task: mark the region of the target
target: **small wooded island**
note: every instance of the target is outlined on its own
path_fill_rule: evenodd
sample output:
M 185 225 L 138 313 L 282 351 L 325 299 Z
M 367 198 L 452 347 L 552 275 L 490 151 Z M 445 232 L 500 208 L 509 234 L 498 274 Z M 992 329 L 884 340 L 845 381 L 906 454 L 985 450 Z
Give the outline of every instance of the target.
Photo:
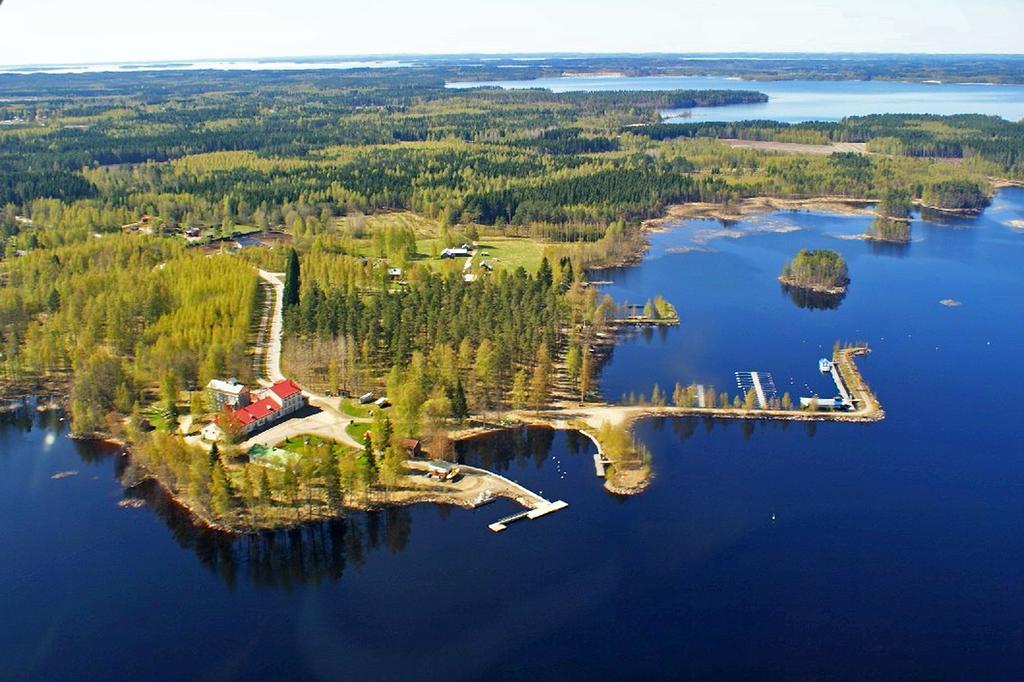
M 911 233 L 910 221 L 913 204 L 909 191 L 893 188 L 888 190 L 877 206 L 877 215 L 866 237 L 873 240 L 897 243 L 906 243 L 910 241 Z
M 815 250 L 801 249 L 794 259 L 786 264 L 778 280 L 785 285 L 825 294 L 844 294 L 849 280 L 847 266 L 841 255 L 831 250 Z

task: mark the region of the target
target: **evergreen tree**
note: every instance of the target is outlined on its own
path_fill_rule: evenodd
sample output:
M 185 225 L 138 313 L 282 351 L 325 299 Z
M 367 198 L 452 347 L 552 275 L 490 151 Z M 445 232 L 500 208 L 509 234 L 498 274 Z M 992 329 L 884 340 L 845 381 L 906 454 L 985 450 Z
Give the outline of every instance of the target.
M 288 464 L 284 470 L 282 480 L 282 486 L 291 506 L 296 507 L 298 497 L 299 487 L 298 473 L 294 464 Z M 298 508 L 296 508 L 296 514 L 298 517 Z
M 189 469 L 189 477 L 188 494 L 192 501 L 202 507 L 206 507 L 209 503 L 210 461 L 207 456 L 198 454 L 192 457 Z
M 327 498 L 330 508 L 334 511 L 340 511 L 343 504 L 338 457 L 333 447 L 328 449 L 323 462 L 323 475 Z
M 257 480 L 257 492 L 261 502 L 268 505 L 272 503 L 272 491 L 268 473 L 266 467 L 261 466 L 259 469 L 259 474 Z
M 545 289 L 550 289 L 553 283 L 553 275 L 551 266 L 546 256 L 543 257 L 538 271 L 537 280 L 542 284 Z
M 549 402 L 551 388 L 550 382 L 551 368 L 551 362 L 549 353 L 546 344 L 541 344 L 538 349 L 536 360 L 530 383 L 530 403 L 535 410 L 539 410 Z
M 177 409 L 178 385 L 176 377 L 173 373 L 169 372 L 164 374 L 161 384 L 161 396 L 165 404 L 165 408 L 172 422 L 177 415 Z M 173 431 L 174 424 L 170 425 Z
M 566 370 L 571 382 L 576 383 L 579 379 L 582 360 L 580 345 L 572 344 L 566 354 L 565 359 Z
M 469 416 L 469 412 L 465 392 L 460 378 L 456 384 L 451 396 L 452 412 L 453 418 L 460 421 L 467 419 Z
M 289 250 L 286 271 L 286 276 L 284 285 L 283 302 L 285 308 L 291 308 L 298 305 L 300 293 L 300 266 L 298 256 L 294 248 Z
M 586 402 L 588 395 L 590 391 L 594 373 L 591 349 L 587 347 L 582 350 L 582 362 L 581 362 L 579 383 L 580 391 L 580 400 L 581 404 Z
M 218 461 L 212 466 L 209 490 L 210 488 L 211 505 L 214 512 L 217 516 L 223 518 L 230 512 L 232 499 L 230 486 L 226 472 L 222 463 Z
M 364 449 L 363 453 L 366 464 L 366 468 L 368 483 L 375 479 L 377 470 L 375 456 L 374 445 L 369 433 L 366 433 L 363 440 L 364 445 Z
M 511 407 L 517 410 L 525 408 L 527 406 L 529 399 L 528 374 L 526 369 L 521 369 L 515 374 L 510 394 L 510 399 Z
M 241 487 L 240 491 L 245 508 L 249 511 L 251 522 L 255 522 L 257 509 L 257 484 L 255 480 L 256 474 L 254 467 L 257 465 L 251 464 L 247 464 L 243 470 L 241 480 Z

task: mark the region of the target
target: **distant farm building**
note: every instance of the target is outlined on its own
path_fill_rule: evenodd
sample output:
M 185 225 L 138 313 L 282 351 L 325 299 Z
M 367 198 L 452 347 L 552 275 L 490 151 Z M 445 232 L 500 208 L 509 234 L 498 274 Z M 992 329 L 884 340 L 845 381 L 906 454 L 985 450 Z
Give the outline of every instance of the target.
M 402 442 L 402 446 L 408 457 L 418 457 L 422 456 L 422 446 L 419 440 L 411 438 L 405 438 Z
M 441 253 L 441 258 L 453 258 L 468 257 L 471 255 L 468 247 L 465 245 L 461 247 L 444 248 Z

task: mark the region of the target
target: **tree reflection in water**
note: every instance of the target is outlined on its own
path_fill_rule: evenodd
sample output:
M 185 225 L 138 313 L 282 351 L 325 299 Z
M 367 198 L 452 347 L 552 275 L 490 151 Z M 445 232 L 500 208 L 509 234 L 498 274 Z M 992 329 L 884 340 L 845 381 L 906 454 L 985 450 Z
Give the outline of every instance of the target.
M 845 297 L 845 292 L 840 294 L 828 294 L 782 284 L 781 289 L 799 308 L 817 310 L 831 310 L 838 309 Z
M 876 240 L 872 239 L 867 241 L 871 254 L 904 258 L 908 256 L 911 248 L 911 241 L 903 242 Z
M 519 464 L 529 459 L 534 463 L 535 467 L 540 468 L 549 456 L 554 438 L 554 431 L 548 428 L 538 427 L 522 427 L 488 434 L 456 443 L 456 450 L 459 462 L 498 472 L 507 472 L 514 463 Z M 567 440 L 570 451 L 576 455 L 590 443 L 583 443 L 579 434 L 572 431 L 573 436 Z
M 125 497 L 143 499 L 165 524 L 178 544 L 194 553 L 202 565 L 219 575 L 230 588 L 242 577 L 256 587 L 289 588 L 339 581 L 348 565 L 361 566 L 370 551 L 382 548 L 396 555 L 407 546 L 411 533 L 411 514 L 408 508 L 396 507 L 378 511 L 352 513 L 336 520 L 307 524 L 291 529 L 238 536 L 195 525 L 190 514 L 176 503 L 155 483 L 150 481 L 125 491 Z

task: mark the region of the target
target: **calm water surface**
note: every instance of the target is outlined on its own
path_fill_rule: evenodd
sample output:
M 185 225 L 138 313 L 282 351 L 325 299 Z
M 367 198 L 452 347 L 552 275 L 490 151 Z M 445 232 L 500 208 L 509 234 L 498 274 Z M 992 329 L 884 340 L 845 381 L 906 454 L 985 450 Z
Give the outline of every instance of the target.
M 745 81 L 733 78 L 656 76 L 640 77 L 603 76 L 599 77 L 556 77 L 531 80 L 491 81 L 472 83 L 450 83 L 449 87 L 495 86 L 506 88 L 545 88 L 555 92 L 582 91 L 722 89 L 741 89 L 761 91 L 769 96 L 769 102 L 687 110 L 673 110 L 662 112 L 668 122 L 766 120 L 797 122 L 812 120 L 838 120 L 842 117 L 884 113 L 951 114 L 974 113 L 994 115 L 1016 121 L 1024 119 L 1024 86 L 895 82 L 879 81 Z
M 652 449 L 657 478 L 645 494 L 624 500 L 605 493 L 594 476 L 589 441 L 562 432 L 520 431 L 462 445 L 461 455 L 571 504 L 565 511 L 493 535 L 485 525 L 515 508 L 505 501 L 473 511 L 424 506 L 351 517 L 335 524 L 235 541 L 199 532 L 152 494 L 142 509 L 119 509 L 118 452 L 65 439 L 65 423 L 29 412 L 0 425 L 0 555 L 5 559 L 0 591 L 0 676 L 15 679 L 564 679 L 568 678 L 1015 679 L 1024 667 L 1024 450 L 1019 443 L 1024 234 L 1009 223 L 1024 218 L 1024 191 L 1011 190 L 979 218 L 913 223 L 913 244 L 886 250 L 849 237 L 865 230 L 870 219 L 810 213 L 754 217 L 732 225 L 693 220 L 653 237 L 651 253 L 640 267 L 602 273 L 615 297 L 638 301 L 661 292 L 679 307 L 680 327 L 624 340 L 603 369 L 602 388 L 610 397 L 693 380 L 731 389 L 734 370 L 770 370 L 781 388 L 798 393 L 821 385 L 815 362 L 838 339 L 867 339 L 875 351 L 860 364 L 888 411 L 887 421 L 871 425 L 743 423 L 685 419 L 643 421 L 636 435 Z M 774 281 L 784 261 L 802 246 L 836 248 L 847 258 L 853 279 L 846 298 L 823 309 L 793 299 Z

